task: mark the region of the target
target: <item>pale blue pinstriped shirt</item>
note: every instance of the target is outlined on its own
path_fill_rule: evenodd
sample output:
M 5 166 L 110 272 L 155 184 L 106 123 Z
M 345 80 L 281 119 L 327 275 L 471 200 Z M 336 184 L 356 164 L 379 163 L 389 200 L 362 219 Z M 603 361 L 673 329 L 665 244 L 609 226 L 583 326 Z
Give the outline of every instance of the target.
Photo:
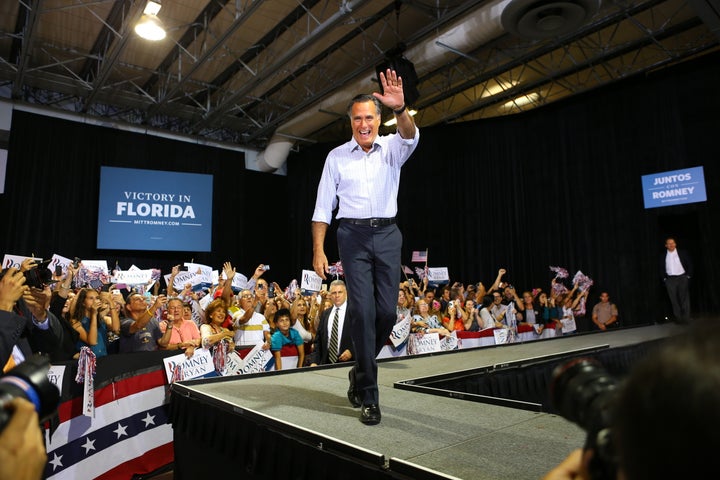
M 419 129 L 416 126 L 414 139 L 403 139 L 398 133 L 377 137 L 373 147 L 368 154 L 364 152 L 354 139 L 332 150 L 327 157 L 318 187 L 316 203 L 312 221 L 331 224 L 333 210 L 339 206 L 336 218 L 384 218 L 395 217 L 397 213 L 397 198 L 401 168 L 416 148 L 419 138 Z

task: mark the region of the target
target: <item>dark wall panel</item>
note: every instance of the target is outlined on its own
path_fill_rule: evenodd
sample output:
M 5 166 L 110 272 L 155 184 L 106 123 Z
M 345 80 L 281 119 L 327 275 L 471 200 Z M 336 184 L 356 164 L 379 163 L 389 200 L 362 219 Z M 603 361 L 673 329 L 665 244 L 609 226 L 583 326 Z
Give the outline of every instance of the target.
M 720 69 L 718 54 L 646 77 L 636 78 L 518 115 L 421 129 L 420 145 L 403 170 L 399 200 L 399 223 L 404 235 L 404 261 L 409 263 L 412 250 L 429 248 L 429 266 L 448 266 L 452 281 L 492 283 L 500 266 L 509 270 L 506 278 L 520 290 L 540 287 L 547 290 L 552 276 L 548 266 L 565 266 L 573 275 L 578 269 L 595 280 L 590 305 L 594 304 L 601 290 L 609 291 L 627 324 L 661 320 L 669 311 L 657 261 L 663 251 L 664 235 L 676 235 L 680 246 L 690 249 L 698 268 L 692 286 L 693 303 L 698 313 L 717 312 L 719 306 L 715 292 L 720 285 L 716 265 L 720 264 L 716 244 L 720 216 L 717 186 L 720 145 L 715 139 L 720 101 L 715 85 Z M 641 175 L 699 165 L 704 166 L 708 198 L 706 203 L 644 210 L 641 186 Z M 291 157 L 289 168 L 291 178 L 308 183 L 308 191 L 316 187 L 326 153 L 335 145 L 319 145 Z M 298 204 L 298 217 L 311 218 L 312 203 Z M 312 249 L 308 242 L 300 250 L 308 263 Z M 304 224 L 298 233 L 308 231 Z

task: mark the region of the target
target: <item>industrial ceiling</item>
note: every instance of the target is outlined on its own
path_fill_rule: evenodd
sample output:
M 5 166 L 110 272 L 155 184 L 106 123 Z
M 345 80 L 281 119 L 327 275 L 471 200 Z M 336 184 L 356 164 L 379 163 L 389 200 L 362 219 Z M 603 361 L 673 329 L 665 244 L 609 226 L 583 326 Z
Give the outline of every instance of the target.
M 324 141 L 342 142 L 349 138 L 345 110 L 348 100 L 357 93 L 379 90 L 375 66 L 402 56 L 414 66 L 419 96 L 413 104 L 417 123 L 424 127 L 519 113 L 638 74 L 661 69 L 717 50 L 720 37 L 718 0 L 385 0 L 324 1 L 320 0 L 162 0 L 159 16 L 167 31 L 167 37 L 155 43 L 138 37 L 133 28 L 141 16 L 148 0 L 5 0 L 0 3 L 0 96 L 20 105 L 30 105 L 114 123 L 125 124 L 264 152 L 279 144 L 279 153 L 265 157 L 269 171 L 281 165 L 289 149 Z

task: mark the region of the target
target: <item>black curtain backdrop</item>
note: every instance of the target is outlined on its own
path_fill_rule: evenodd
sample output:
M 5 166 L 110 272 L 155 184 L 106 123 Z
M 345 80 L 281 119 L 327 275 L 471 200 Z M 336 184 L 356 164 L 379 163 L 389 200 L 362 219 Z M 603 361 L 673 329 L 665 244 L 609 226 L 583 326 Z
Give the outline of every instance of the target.
M 717 113 L 720 105 L 716 79 L 720 77 L 720 53 L 642 78 L 634 78 L 520 115 L 421 129 L 420 145 L 403 170 L 399 200 L 399 224 L 404 235 L 403 260 L 410 267 L 411 251 L 429 248 L 429 267 L 448 266 L 452 281 L 492 283 L 499 267 L 508 269 L 507 279 L 519 290 L 550 287 L 550 266 L 566 267 L 572 276 L 578 269 L 595 280 L 588 306 L 594 305 L 601 290 L 607 290 L 619 308 L 625 325 L 662 321 L 670 310 L 658 268 L 665 235 L 675 235 L 681 248 L 687 248 L 695 260 L 696 274 L 692 281 L 693 307 L 698 314 L 717 313 L 720 302 L 714 292 L 720 287 L 718 250 L 714 241 L 719 230 Z M 337 144 L 313 146 L 289 155 L 287 177 L 244 170 L 244 156 L 237 152 L 15 111 L 12 119 L 5 193 L 0 196 L 3 230 L 0 236 L 0 253 L 105 259 L 122 267 L 159 268 L 166 274 L 172 265 L 191 260 L 218 268 L 229 259 L 242 274 L 250 275 L 260 262 L 272 265 L 265 277 L 284 286 L 312 264 L 310 224 L 318 181 L 326 155 Z M 95 248 L 100 165 L 213 174 L 214 180 L 212 253 L 188 252 L 100 251 Z M 704 166 L 708 200 L 704 203 L 644 210 L 640 176 L 692 166 Z M 334 221 L 327 236 L 326 251 L 330 262 L 338 261 Z
M 549 266 L 564 266 L 572 276 L 579 270 L 594 279 L 588 310 L 597 302 L 600 290 L 607 290 L 619 309 L 624 325 L 662 321 L 671 312 L 658 267 L 666 235 L 676 235 L 679 247 L 688 249 L 695 260 L 695 276 L 692 282 L 693 308 L 698 315 L 718 312 L 718 269 L 712 266 L 720 264 L 716 243 L 719 215 L 717 186 L 718 170 L 717 113 L 720 103 L 715 81 L 720 75 L 720 56 L 712 55 L 699 62 L 689 63 L 648 77 L 636 78 L 519 115 L 422 129 L 419 147 L 403 169 L 399 199 L 398 223 L 404 235 L 403 260 L 410 267 L 411 251 L 429 249 L 429 267 L 448 266 L 451 282 L 483 282 L 488 288 L 502 267 L 509 271 L 504 278 L 521 291 L 538 287 L 548 290 L 552 276 Z M 708 202 L 644 210 L 641 175 L 703 165 L 708 197 Z M 327 152 L 336 145 L 318 145 L 290 157 L 288 174 L 296 188 L 309 192 L 305 201 L 296 203 L 298 218 L 310 219 L 314 200 L 313 195 Z M 308 265 L 311 261 L 311 245 L 307 224 L 299 224 L 294 234 L 299 240 L 296 255 Z M 332 231 L 325 246 L 330 262 L 338 260 Z
M 166 275 L 174 264 L 192 261 L 222 270 L 224 261 L 231 261 L 238 271 L 250 277 L 259 263 L 271 264 L 267 279 L 283 282 L 294 273 L 287 250 L 288 238 L 272 219 L 285 218 L 287 178 L 245 170 L 244 153 L 64 120 L 14 110 L 12 119 L 5 192 L 0 198 L 4 229 L 0 238 L 0 252 L 19 255 L 36 255 L 48 258 L 55 253 L 71 258 L 106 259 L 112 269 L 116 261 L 123 270 L 134 264 L 141 268 L 160 268 Z M 211 252 L 182 252 L 97 250 L 96 245 L 100 166 L 109 166 L 208 174 L 213 174 L 213 224 Z

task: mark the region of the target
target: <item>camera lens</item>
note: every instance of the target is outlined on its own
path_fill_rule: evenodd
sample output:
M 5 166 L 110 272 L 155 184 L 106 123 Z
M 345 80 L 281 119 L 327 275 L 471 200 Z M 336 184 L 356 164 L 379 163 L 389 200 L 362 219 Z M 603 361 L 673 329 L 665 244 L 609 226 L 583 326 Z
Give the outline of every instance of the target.
M 551 386 L 551 395 L 553 404 L 559 413 L 565 418 L 576 423 L 587 431 L 599 430 L 607 426 L 609 422 L 609 405 L 617 386 L 617 382 L 604 368 L 599 362 L 590 358 L 578 358 L 557 367 L 554 371 Z
M 26 279 L 26 285 L 41 289 L 46 285 L 52 283 L 52 271 L 47 268 L 52 260 L 45 260 L 29 270 L 25 271 L 24 275 Z
M 56 386 L 49 381 L 47 376 L 50 365 L 46 357 L 32 356 L 0 378 L 0 432 L 4 429 L 12 414 L 6 407 L 14 398 L 23 398 L 33 403 L 41 421 L 52 415 L 55 411 L 59 403 L 59 392 Z
M 617 462 L 612 439 L 612 413 L 617 391 L 617 382 L 603 367 L 600 363 L 591 358 L 577 358 L 555 368 L 550 389 L 552 403 L 563 417 L 577 424 L 587 432 L 585 448 L 595 452 L 588 465 L 588 472 L 591 479 L 616 479 Z

